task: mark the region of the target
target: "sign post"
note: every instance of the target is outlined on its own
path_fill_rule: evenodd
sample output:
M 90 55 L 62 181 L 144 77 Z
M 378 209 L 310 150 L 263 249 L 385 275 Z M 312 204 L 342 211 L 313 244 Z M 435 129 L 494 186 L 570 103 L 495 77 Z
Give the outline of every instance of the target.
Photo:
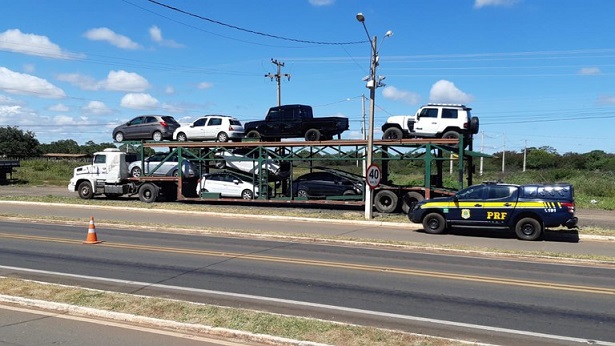
M 366 197 L 365 206 L 365 217 L 368 221 L 372 219 L 373 197 L 372 190 L 380 185 L 382 174 L 380 167 L 377 165 L 372 163 L 366 170 L 366 177 L 365 177 L 368 189 L 365 192 L 365 199 Z

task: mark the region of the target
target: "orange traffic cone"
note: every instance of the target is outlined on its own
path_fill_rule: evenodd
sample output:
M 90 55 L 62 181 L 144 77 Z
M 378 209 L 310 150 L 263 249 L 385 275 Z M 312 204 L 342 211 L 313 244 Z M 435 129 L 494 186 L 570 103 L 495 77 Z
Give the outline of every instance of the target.
M 95 229 L 94 218 L 90 217 L 89 227 L 86 240 L 82 242 L 85 244 L 97 244 L 102 242 L 103 241 L 98 241 Z

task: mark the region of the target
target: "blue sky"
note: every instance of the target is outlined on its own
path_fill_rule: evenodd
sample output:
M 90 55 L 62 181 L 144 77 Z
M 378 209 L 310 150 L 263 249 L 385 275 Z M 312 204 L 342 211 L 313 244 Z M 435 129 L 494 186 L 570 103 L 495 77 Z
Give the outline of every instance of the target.
M 216 1 L 162 0 L 51 1 L 24 0 L 4 2 L 0 14 L 0 126 L 14 126 L 33 132 L 42 144 L 69 138 L 77 141 L 112 142 L 111 129 L 139 114 L 169 114 L 184 123 L 204 114 L 230 114 L 245 122 L 263 118 L 268 108 L 277 104 L 276 83 L 265 75 L 277 73 L 272 59 L 285 63 L 280 72 L 291 76 L 282 80 L 282 103 L 312 104 L 316 116 L 347 116 L 352 127 L 342 138 L 361 138 L 362 110 L 361 95 L 370 96 L 362 77 L 369 75 L 370 47 L 364 29 L 354 16 L 362 11 L 369 34 L 378 37 L 379 59 L 378 75 L 386 77 L 384 86 L 376 90 L 375 138 L 381 136 L 380 127 L 390 115 L 413 114 L 420 105 L 430 102 L 462 103 L 471 107 L 482 123 L 474 147 L 487 152 L 549 146 L 561 153 L 600 150 L 615 153 L 613 134 L 615 126 L 615 46 L 613 42 L 615 1 L 609 0 L 276 0 L 265 1 L 235 0 Z M 394 34 L 385 38 L 388 29 Z

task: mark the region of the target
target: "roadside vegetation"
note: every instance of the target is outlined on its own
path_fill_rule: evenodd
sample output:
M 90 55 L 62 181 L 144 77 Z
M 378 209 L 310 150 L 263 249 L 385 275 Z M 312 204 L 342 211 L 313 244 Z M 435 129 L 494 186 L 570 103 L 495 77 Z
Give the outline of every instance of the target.
M 439 346 L 468 345 L 469 342 L 458 341 L 405 332 L 326 321 L 312 318 L 305 318 L 236 308 L 232 308 L 168 299 L 118 293 L 36 282 L 32 281 L 0 277 L 0 294 L 17 297 L 68 304 L 74 306 L 90 308 L 118 313 L 124 313 L 156 319 L 184 323 L 180 331 L 208 333 L 225 337 L 240 338 L 256 341 L 260 344 L 283 345 L 296 345 L 301 343 L 283 342 L 279 340 L 268 340 L 257 335 L 267 335 L 294 340 L 345 346 L 367 345 L 398 346 L 404 345 Z M 245 336 L 241 337 L 235 333 L 222 331 L 222 328 L 253 333 L 253 337 Z M 214 331 L 211 327 L 220 329 Z

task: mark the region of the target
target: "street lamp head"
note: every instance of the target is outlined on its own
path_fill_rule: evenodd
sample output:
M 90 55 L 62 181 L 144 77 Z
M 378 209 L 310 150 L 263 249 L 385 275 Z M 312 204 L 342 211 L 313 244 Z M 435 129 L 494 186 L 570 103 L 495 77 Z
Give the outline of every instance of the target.
M 358 13 L 356 16 L 356 18 L 359 22 L 363 23 L 365 19 L 364 15 L 362 13 Z
M 390 30 L 385 33 L 385 37 L 389 37 L 393 35 L 393 32 Z

